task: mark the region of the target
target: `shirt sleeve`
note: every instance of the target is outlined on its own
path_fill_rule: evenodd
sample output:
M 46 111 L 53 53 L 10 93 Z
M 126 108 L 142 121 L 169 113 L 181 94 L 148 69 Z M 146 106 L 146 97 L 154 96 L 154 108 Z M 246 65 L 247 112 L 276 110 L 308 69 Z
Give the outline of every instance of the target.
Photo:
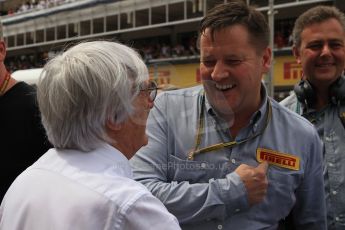
M 168 171 L 172 172 L 178 168 L 187 166 L 169 160 L 167 148 L 169 141 L 174 142 L 175 137 L 170 135 L 173 133 L 168 132 L 169 127 L 165 113 L 165 107 L 168 103 L 163 100 L 158 100 L 150 113 L 148 122 L 147 133 L 149 137 L 148 145 L 141 149 L 130 161 L 135 179 L 145 185 L 167 208 L 172 214 L 176 216 L 180 223 L 183 224 L 215 219 L 220 220 L 224 220 L 237 212 L 247 210 L 249 206 L 247 199 L 245 187 L 237 173 L 233 172 L 220 179 L 211 179 L 205 183 L 192 183 L 184 178 L 170 179 Z M 198 182 L 198 176 L 196 172 L 194 179 Z M 184 138 L 180 135 L 178 139 Z
M 133 204 L 124 217 L 124 224 L 122 229 L 127 230 L 139 230 L 146 229 L 159 230 L 163 229 L 168 230 L 179 230 L 181 229 L 176 218 L 171 214 L 167 210 L 161 202 L 150 194 L 142 196 Z
M 326 210 L 325 195 L 323 175 L 323 155 L 324 149 L 321 141 L 316 131 L 315 132 L 311 139 L 310 144 L 311 142 L 310 150 L 308 154 L 308 158 L 306 162 L 305 171 L 306 172 L 302 181 L 300 185 L 296 191 L 296 203 L 292 211 L 293 220 L 295 227 L 294 229 L 313 230 L 320 230 L 327 229 L 326 222 Z

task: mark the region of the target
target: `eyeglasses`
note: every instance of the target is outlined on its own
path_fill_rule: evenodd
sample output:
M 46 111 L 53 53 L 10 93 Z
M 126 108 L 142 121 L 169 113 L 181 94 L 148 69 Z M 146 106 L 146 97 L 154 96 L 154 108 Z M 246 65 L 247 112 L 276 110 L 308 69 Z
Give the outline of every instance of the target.
M 143 91 L 148 93 L 149 99 L 152 103 L 154 101 L 157 95 L 158 86 L 157 85 L 155 81 L 150 81 L 146 82 L 140 85 L 139 88 L 141 92 Z

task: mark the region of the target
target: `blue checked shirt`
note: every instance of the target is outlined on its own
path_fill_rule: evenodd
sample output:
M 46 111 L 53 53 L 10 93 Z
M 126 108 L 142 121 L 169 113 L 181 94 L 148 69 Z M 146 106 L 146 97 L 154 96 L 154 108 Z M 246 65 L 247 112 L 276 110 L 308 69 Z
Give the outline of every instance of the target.
M 345 230 L 345 130 L 339 117 L 338 113 L 337 106 L 330 104 L 321 111 L 317 112 L 314 110 L 310 109 L 306 112 L 305 116 L 313 122 L 325 146 L 324 164 L 325 168 L 324 171 L 327 208 L 327 212 L 328 230 Z M 297 101 L 297 95 L 293 94 L 280 103 L 288 108 L 300 114 L 303 112 L 303 105 Z
M 142 183 L 157 197 L 163 202 L 169 211 L 177 217 L 183 229 L 196 229 L 200 230 L 221 229 L 240 229 L 244 230 L 277 229 L 279 221 L 292 212 L 295 229 L 311 230 L 326 229 L 326 218 L 322 161 L 322 145 L 318 135 L 312 124 L 305 119 L 281 106 L 276 102 L 268 98 L 264 87 L 262 87 L 263 96 L 261 108 L 253 115 L 250 123 L 238 133 L 235 140 L 242 140 L 264 129 L 267 115 L 267 101 L 270 100 L 272 115 L 263 134 L 240 145 L 215 151 L 195 155 L 194 159 L 188 161 L 188 153 L 194 148 L 198 125 L 199 115 L 201 111 L 202 86 L 167 92 L 159 95 L 149 117 L 147 131 L 149 138 L 149 143 L 136 154 L 130 162 L 133 169 L 134 178 Z M 293 170 L 270 164 L 267 174 L 269 184 L 267 194 L 262 202 L 253 206 L 249 206 L 245 187 L 239 176 L 234 171 L 240 164 L 246 164 L 255 167 L 259 164 L 256 157 L 257 148 L 262 148 L 285 154 L 300 159 L 300 166 L 298 170 Z M 205 127 L 201 140 L 200 147 L 205 147 L 222 142 L 228 142 L 232 140 L 228 126 L 218 118 L 206 98 L 204 109 L 205 116 L 203 120 Z

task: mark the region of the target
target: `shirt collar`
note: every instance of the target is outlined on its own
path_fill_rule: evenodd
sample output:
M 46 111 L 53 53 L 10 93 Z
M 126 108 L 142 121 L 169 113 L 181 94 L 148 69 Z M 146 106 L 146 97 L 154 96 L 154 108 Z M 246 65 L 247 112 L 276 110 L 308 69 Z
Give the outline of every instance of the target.
M 88 152 L 84 152 L 79 150 L 73 149 L 58 149 L 54 148 L 50 149 L 47 153 L 38 160 L 35 164 L 46 167 L 51 168 L 65 168 L 63 167 L 79 169 L 75 171 L 83 171 L 93 173 L 102 173 L 105 175 L 116 175 L 132 179 L 132 171 L 128 160 L 121 152 L 110 145 L 102 141 L 95 149 Z
M 91 151 L 100 156 L 101 156 L 113 165 L 116 172 L 116 173 L 125 177 L 132 178 L 132 171 L 128 160 L 119 150 L 112 146 L 106 143 L 104 143 L 100 145 L 100 147 L 93 151 Z

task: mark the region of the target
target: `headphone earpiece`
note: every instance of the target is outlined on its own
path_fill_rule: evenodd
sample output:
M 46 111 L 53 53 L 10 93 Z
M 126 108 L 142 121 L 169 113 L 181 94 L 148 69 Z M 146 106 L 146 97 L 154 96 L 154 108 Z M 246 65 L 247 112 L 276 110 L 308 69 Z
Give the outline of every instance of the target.
M 330 98 L 332 103 L 336 104 L 341 103 L 345 103 L 345 77 L 343 74 L 341 77 L 330 86 Z
M 311 84 L 306 80 L 302 80 L 294 86 L 294 91 L 297 97 L 298 101 L 308 106 L 309 108 L 315 101 L 315 93 L 313 88 Z
M 315 90 L 314 90 L 312 85 L 307 81 L 309 80 L 302 80 L 294 86 L 294 91 L 297 97 L 298 101 L 299 101 L 309 107 L 314 103 L 316 99 Z M 343 75 L 333 83 L 330 87 L 329 94 L 331 102 L 331 103 L 336 104 L 341 103 L 345 103 L 345 75 Z

